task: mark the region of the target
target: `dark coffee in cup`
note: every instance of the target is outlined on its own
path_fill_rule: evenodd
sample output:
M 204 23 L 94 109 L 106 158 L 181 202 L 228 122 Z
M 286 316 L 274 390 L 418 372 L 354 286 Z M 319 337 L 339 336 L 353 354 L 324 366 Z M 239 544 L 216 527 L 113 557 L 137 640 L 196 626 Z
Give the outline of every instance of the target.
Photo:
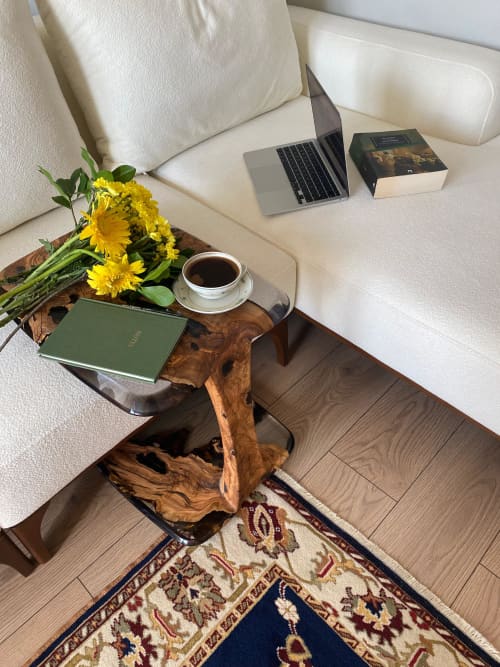
M 186 276 L 193 284 L 204 287 L 220 287 L 232 283 L 239 276 L 239 267 L 233 263 L 230 259 L 223 257 L 201 257 L 198 261 L 194 260 L 187 269 Z
M 193 256 L 185 262 L 182 268 L 182 276 L 188 289 L 199 297 L 206 299 L 217 299 L 227 296 L 236 289 L 246 275 L 247 269 L 237 258 L 227 253 L 216 251 L 206 251 Z

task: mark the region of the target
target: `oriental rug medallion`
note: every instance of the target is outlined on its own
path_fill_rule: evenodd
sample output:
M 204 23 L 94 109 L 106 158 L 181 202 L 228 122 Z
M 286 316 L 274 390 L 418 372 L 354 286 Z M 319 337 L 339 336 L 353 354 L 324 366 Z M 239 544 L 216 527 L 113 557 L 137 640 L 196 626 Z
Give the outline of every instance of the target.
M 325 667 L 369 665 L 373 667 L 480 667 L 498 664 L 499 654 L 487 641 L 415 581 L 394 562 L 280 471 L 262 483 L 221 531 L 199 546 L 185 547 L 170 537 L 159 543 L 93 604 L 67 625 L 29 665 L 35 666 L 112 667 L 198 666 L 237 667 Z

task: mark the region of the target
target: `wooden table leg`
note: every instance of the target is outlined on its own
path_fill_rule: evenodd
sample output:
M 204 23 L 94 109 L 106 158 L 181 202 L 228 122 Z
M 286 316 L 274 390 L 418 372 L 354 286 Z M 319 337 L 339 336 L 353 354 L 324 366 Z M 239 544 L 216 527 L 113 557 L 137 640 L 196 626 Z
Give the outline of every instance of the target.
M 0 563 L 4 563 L 15 569 L 26 577 L 34 570 L 34 563 L 27 558 L 8 537 L 4 532 L 0 532 Z
M 52 557 L 44 542 L 41 536 L 41 524 L 49 504 L 50 503 L 46 503 L 23 521 L 10 529 L 26 548 L 37 562 L 41 564 L 46 562 Z
M 251 341 L 240 341 L 236 355 L 224 354 L 205 384 L 213 405 L 219 426 L 222 442 L 224 458 L 224 465 L 220 483 L 220 494 L 227 502 L 233 513 L 238 511 L 241 503 L 255 488 L 261 480 L 276 468 L 281 466 L 288 456 L 288 452 L 278 445 L 270 444 L 258 445 L 253 414 L 253 402 L 251 394 L 251 372 L 250 363 Z
M 205 384 L 215 411 L 221 434 L 224 462 L 222 470 L 194 455 L 174 457 L 155 447 L 126 443 L 112 450 L 104 462 L 111 481 L 127 495 L 131 495 L 152 503 L 157 513 L 167 520 L 173 522 L 197 522 L 211 512 L 220 511 L 232 514 L 238 511 L 241 503 L 255 488 L 262 479 L 286 460 L 289 453 L 277 444 L 258 444 L 253 415 L 253 403 L 251 395 L 251 340 L 235 336 L 234 340 L 228 339 L 225 352 L 218 356 L 217 362 Z
M 289 341 L 288 320 L 284 319 L 273 328 L 270 332 L 275 348 L 277 360 L 280 365 L 285 366 L 289 363 L 290 359 Z

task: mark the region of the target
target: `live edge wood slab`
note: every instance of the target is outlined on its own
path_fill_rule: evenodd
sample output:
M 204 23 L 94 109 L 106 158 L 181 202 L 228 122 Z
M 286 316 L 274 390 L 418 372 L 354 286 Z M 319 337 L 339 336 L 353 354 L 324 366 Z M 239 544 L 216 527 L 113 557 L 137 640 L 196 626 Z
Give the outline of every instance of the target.
M 199 388 L 205 386 L 212 402 L 220 431 L 223 459 L 222 468 L 194 454 L 174 456 L 156 447 L 127 442 L 115 448 L 106 456 L 104 463 L 111 481 L 126 494 L 151 503 L 156 513 L 171 523 L 197 522 L 213 512 L 236 513 L 242 502 L 255 488 L 263 478 L 282 465 L 289 453 L 277 444 L 259 444 L 256 437 L 251 386 L 251 340 L 273 328 L 274 324 L 265 310 L 249 300 L 229 313 L 204 315 L 191 312 L 176 303 L 170 308 L 190 318 L 186 330 L 160 375 L 175 384 Z M 30 319 L 26 330 L 39 345 L 80 297 L 96 298 L 90 287 L 83 280 L 54 297 Z M 46 255 L 42 247 L 0 272 L 0 277 L 13 276 L 28 267 L 38 265 Z M 178 246 L 200 252 L 211 248 L 206 243 L 176 228 Z M 153 467 L 142 463 L 149 453 L 162 463 Z

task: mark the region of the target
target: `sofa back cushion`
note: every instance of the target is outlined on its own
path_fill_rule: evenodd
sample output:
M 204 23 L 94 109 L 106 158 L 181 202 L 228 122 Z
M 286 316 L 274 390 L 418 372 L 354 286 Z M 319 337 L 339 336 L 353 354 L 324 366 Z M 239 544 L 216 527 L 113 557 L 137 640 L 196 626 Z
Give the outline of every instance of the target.
M 300 94 L 302 87 L 297 49 L 285 0 L 149 0 L 145 2 L 122 0 L 118 3 L 89 0 L 38 0 L 41 17 L 58 51 L 59 57 L 84 113 L 106 168 L 121 163 L 129 163 L 144 171 L 154 168 L 179 152 L 211 136 L 271 109 Z
M 16 0 L 3 0 L 0 4 L 0 78 L 1 84 L 0 107 L 0 202 L 0 235 L 23 222 L 55 207 L 52 196 L 57 194 L 45 178 L 36 170 L 40 164 L 57 176 L 68 176 L 80 163 L 80 150 L 82 143 L 74 121 L 62 95 L 56 78 L 33 23 L 27 3 Z

